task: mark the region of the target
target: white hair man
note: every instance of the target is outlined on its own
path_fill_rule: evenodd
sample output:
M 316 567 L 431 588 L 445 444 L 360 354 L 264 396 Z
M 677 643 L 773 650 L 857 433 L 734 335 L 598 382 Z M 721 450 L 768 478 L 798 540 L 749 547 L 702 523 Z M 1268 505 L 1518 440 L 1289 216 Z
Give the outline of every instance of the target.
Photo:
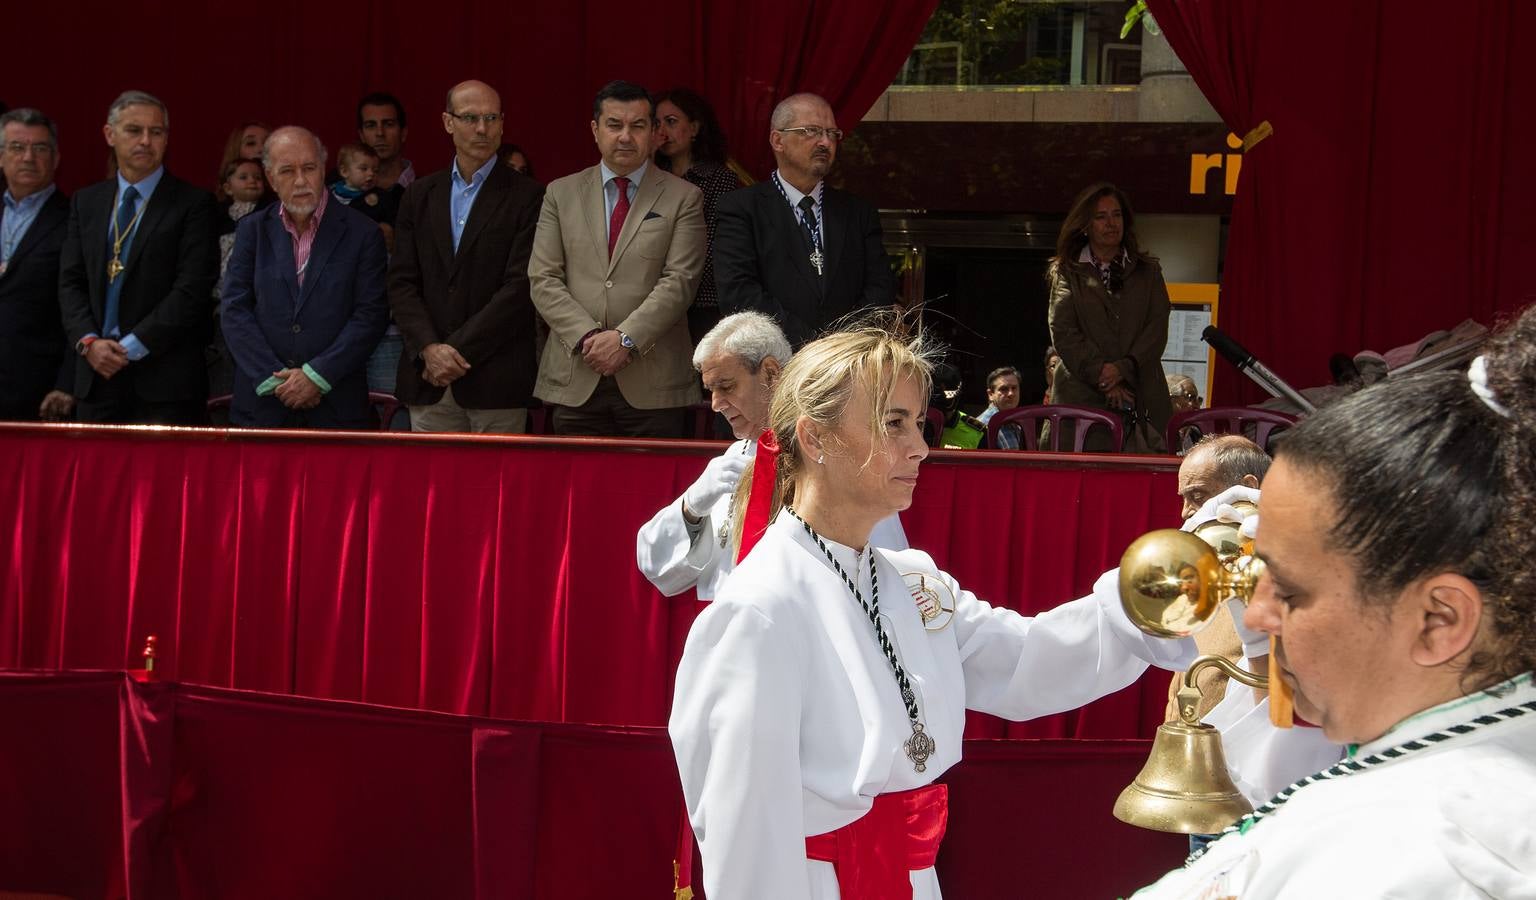
M 1270 723 L 1267 691 L 1249 689 L 1211 668 L 1196 677 L 1203 694 L 1196 715 L 1220 732 L 1230 777 L 1251 804 L 1259 805 L 1296 780 L 1337 762 L 1344 749 L 1331 741 L 1317 728 L 1299 724 L 1288 730 L 1277 729 Z M 1179 470 L 1178 485 L 1186 531 L 1215 519 L 1241 521 L 1253 513 L 1251 507 L 1237 508 L 1233 504 L 1241 500 L 1258 503 L 1259 487 L 1272 461 L 1260 446 L 1240 435 L 1223 434 L 1206 436 L 1186 454 Z M 1243 624 L 1244 602 L 1233 600 L 1213 615 L 1208 626 L 1194 637 L 1202 654 L 1222 655 L 1249 672 L 1268 672 L 1268 635 L 1250 630 Z M 1169 720 L 1178 717 L 1173 695 L 1185 674 L 1179 671 L 1170 684 Z M 1192 850 L 1202 846 L 1210 836 L 1192 835 Z
M 736 541 L 733 531 L 733 497 L 744 473 L 756 454 L 756 439 L 767 426 L 773 387 L 793 351 L 783 331 L 765 314 L 748 311 L 727 316 L 701 339 L 693 355 L 693 367 L 700 372 L 713 409 L 727 419 L 737 440 L 707 465 L 703 473 L 678 499 L 658 512 L 637 534 L 637 566 L 664 595 L 675 596 L 694 586 L 699 600 L 709 601 L 734 566 Z M 897 515 L 877 524 L 870 543 L 886 549 L 906 549 L 909 545 Z

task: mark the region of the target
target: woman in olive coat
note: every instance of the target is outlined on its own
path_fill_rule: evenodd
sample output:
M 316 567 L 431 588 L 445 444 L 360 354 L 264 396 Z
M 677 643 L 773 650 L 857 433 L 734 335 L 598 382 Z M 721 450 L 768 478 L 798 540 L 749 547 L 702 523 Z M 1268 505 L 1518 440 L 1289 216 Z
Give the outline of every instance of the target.
M 1052 402 L 1097 408 L 1122 416 L 1126 452 L 1165 452 L 1162 434 L 1172 412 L 1161 359 L 1167 340 L 1170 305 L 1159 262 L 1139 249 L 1134 232 L 1134 215 L 1125 194 L 1109 183 L 1091 185 L 1076 198 L 1063 226 L 1047 274 L 1050 287 L 1049 324 L 1053 343 L 1060 356 L 1053 379 Z M 1103 452 L 1110 449 L 1108 436 L 1101 427 L 1090 432 L 1084 450 Z M 1071 426 L 1064 423 L 1061 448 L 1070 450 Z

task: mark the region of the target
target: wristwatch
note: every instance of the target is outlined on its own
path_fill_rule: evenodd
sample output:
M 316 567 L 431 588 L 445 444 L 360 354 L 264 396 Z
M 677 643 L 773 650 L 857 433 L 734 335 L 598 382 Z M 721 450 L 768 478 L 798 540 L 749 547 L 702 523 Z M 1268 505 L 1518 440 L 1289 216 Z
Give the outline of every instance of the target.
M 86 336 L 79 340 L 74 347 L 79 356 L 86 356 L 90 345 L 100 338 L 93 336 Z
M 624 348 L 633 352 L 637 350 L 637 347 L 633 340 L 626 334 L 621 331 L 618 332 L 621 344 Z

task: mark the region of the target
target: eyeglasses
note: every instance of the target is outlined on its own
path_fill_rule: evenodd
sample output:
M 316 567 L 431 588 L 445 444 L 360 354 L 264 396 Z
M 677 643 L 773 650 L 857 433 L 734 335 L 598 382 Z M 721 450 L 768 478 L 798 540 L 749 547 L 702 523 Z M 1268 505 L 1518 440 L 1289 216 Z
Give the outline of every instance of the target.
M 818 141 L 824 136 L 836 143 L 842 141 L 845 132 L 836 128 L 825 128 L 818 126 L 800 126 L 795 127 L 776 129 L 782 133 L 799 133 L 811 141 Z
M 4 145 L 5 150 L 10 154 L 20 157 L 25 156 L 30 151 L 39 157 L 48 157 L 54 153 L 54 148 L 50 143 L 42 142 L 29 143 L 17 142 L 9 142 Z
M 488 126 L 492 126 L 504 119 L 503 114 L 498 113 L 476 114 L 461 114 L 447 113 L 452 117 L 468 127 L 473 128 L 483 121 Z

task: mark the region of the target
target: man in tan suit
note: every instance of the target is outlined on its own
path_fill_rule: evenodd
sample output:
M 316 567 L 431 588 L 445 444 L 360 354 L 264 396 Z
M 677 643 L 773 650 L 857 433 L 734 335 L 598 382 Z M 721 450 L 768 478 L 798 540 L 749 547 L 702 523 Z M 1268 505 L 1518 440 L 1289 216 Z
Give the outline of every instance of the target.
M 704 265 L 706 241 L 701 192 L 690 183 L 648 164 L 655 109 L 644 88 L 617 80 L 604 86 L 594 101 L 592 131 L 602 157 L 601 164 L 550 183 L 546 191 L 529 267 L 533 303 L 550 328 L 539 369 L 534 395 L 553 408 L 554 431 L 559 434 L 679 437 L 683 434 L 684 408 L 700 398 L 686 316 Z

